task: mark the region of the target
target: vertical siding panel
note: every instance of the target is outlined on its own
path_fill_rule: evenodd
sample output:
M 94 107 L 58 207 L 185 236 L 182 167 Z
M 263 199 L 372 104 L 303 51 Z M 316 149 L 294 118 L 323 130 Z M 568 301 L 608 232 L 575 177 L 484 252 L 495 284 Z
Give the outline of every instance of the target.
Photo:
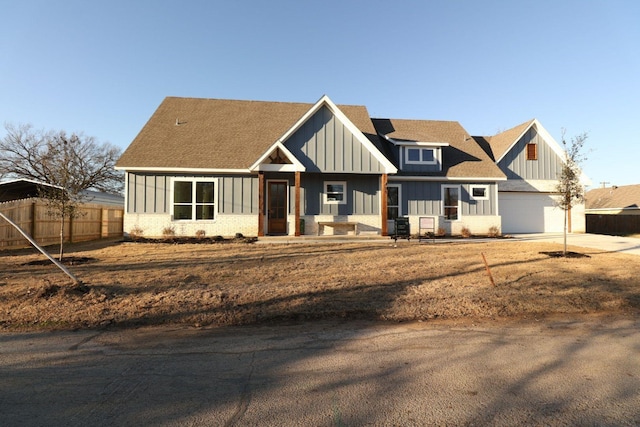
M 334 147 L 334 154 L 335 162 L 333 171 L 344 171 L 345 169 L 344 159 L 345 141 L 345 136 L 348 131 L 344 126 L 340 126 L 336 131 L 336 139 Z
M 135 191 L 136 195 L 135 200 L 135 205 L 134 212 L 139 213 L 144 213 L 144 204 L 145 200 L 144 195 L 145 188 L 144 187 L 144 176 L 136 175 L 135 180 Z
M 127 195 L 126 200 L 127 206 L 125 207 L 127 213 L 135 213 L 135 174 L 131 173 L 127 173 L 126 177 L 127 181 Z

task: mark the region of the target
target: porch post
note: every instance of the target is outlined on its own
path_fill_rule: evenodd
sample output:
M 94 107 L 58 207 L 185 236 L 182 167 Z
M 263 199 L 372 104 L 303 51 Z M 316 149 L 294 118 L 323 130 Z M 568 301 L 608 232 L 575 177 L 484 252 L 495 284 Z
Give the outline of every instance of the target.
M 264 195 L 265 188 L 264 179 L 264 172 L 258 172 L 258 217 L 258 231 L 257 236 L 264 236 L 264 208 L 265 210 Z
M 381 183 L 381 233 L 382 236 L 388 236 L 387 221 L 387 188 L 388 176 L 387 174 L 383 174 L 380 181 Z
M 295 236 L 301 236 L 300 221 L 300 181 L 301 175 L 300 171 L 295 171 L 295 206 L 294 210 L 295 214 Z

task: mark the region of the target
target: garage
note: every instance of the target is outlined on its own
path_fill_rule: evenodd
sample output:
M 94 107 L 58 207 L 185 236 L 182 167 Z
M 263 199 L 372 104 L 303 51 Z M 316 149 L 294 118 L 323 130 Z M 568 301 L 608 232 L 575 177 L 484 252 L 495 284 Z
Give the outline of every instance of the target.
M 511 192 L 499 192 L 499 211 L 502 218 L 502 232 L 507 234 L 520 233 L 555 232 L 563 232 L 564 226 L 564 211 L 555 205 L 554 200 L 551 195 L 543 193 Z

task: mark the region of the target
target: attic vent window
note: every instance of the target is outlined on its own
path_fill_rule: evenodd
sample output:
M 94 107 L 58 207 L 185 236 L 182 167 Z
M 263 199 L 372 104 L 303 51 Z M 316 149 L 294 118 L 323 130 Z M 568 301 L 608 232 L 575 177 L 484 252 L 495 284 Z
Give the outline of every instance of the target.
M 538 144 L 532 143 L 528 143 L 526 147 L 526 159 L 529 160 L 538 160 L 537 145 Z
M 291 163 L 283 152 L 278 148 L 269 158 L 271 164 L 291 164 Z

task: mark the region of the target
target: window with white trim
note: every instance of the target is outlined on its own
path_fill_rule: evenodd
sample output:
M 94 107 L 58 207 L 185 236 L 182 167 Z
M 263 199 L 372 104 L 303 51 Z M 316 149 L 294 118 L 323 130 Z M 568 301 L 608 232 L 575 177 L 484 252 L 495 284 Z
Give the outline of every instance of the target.
M 489 198 L 489 186 L 485 185 L 471 185 L 470 188 L 470 194 L 472 199 L 475 200 L 488 200 Z
M 347 188 L 346 181 L 325 181 L 324 184 L 324 204 L 346 204 L 346 194 Z
M 443 215 L 446 220 L 455 221 L 460 219 L 460 185 L 453 186 L 445 185 L 442 188 L 442 193 Z
M 173 220 L 214 220 L 216 213 L 216 188 L 217 182 L 215 179 L 191 178 L 177 178 L 173 180 L 172 191 L 172 216 Z
M 387 186 L 387 220 L 394 220 L 402 215 L 400 207 L 401 207 L 400 202 L 401 199 L 400 194 L 400 185 L 395 184 L 391 184 Z
M 407 164 L 415 164 L 432 165 L 437 164 L 438 160 L 437 149 L 435 148 L 419 147 L 405 147 L 405 160 Z

